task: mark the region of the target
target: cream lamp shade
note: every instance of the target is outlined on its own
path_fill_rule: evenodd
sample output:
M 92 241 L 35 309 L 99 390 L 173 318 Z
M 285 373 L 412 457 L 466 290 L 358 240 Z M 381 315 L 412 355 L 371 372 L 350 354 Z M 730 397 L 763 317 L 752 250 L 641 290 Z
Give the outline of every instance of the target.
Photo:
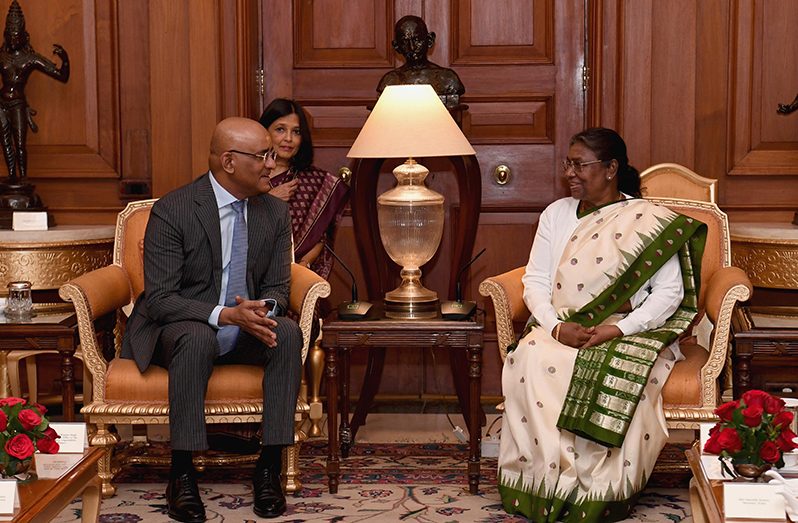
M 398 185 L 377 197 L 378 222 L 381 239 L 387 253 L 401 267 L 402 284 L 385 295 L 385 313 L 387 317 L 405 319 L 428 319 L 437 317 L 439 313 L 437 294 L 421 285 L 421 267 L 433 257 L 441 241 L 444 222 L 444 197 L 426 187 L 424 181 L 429 171 L 412 158 L 473 155 L 475 152 L 431 86 L 423 85 L 388 85 L 382 93 L 347 156 L 351 158 L 407 158 L 406 162 L 393 169 Z
M 347 155 L 350 158 L 410 158 L 471 155 L 476 153 L 430 84 L 421 85 L 392 85 L 385 88 Z

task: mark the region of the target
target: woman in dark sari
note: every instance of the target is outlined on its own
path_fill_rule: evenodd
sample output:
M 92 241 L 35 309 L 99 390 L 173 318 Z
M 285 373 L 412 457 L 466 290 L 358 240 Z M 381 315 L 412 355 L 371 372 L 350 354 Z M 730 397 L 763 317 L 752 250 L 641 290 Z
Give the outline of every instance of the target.
M 259 120 L 270 134 L 273 146 L 277 149 L 276 167 L 271 178 L 271 194 L 288 202 L 290 206 L 294 244 L 295 261 L 306 266 L 324 278 L 328 278 L 332 268 L 333 257 L 324 247 L 324 242 L 331 242 L 333 232 L 342 215 L 348 194 L 348 187 L 342 179 L 312 165 L 313 157 L 313 146 L 308 124 L 303 108 L 295 101 L 277 97 L 266 107 Z

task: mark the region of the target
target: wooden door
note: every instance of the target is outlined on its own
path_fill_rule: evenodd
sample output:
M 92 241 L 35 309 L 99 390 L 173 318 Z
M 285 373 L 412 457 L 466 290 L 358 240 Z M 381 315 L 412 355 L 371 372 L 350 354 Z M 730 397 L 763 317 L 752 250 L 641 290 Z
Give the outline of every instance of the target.
M 486 253 L 472 267 L 464 288 L 466 296 L 488 306 L 476 292 L 480 280 L 526 263 L 538 214 L 549 203 L 565 194 L 557 166 L 567 150 L 568 138 L 583 127 L 585 106 L 582 84 L 585 16 L 583 0 L 492 0 L 488 3 L 471 0 L 425 2 L 421 0 L 295 0 L 291 3 L 262 0 L 265 104 L 274 97 L 296 98 L 308 110 L 317 166 L 335 172 L 354 163 L 345 156 L 377 98 L 376 87 L 382 75 L 402 62 L 391 46 L 395 21 L 407 14 L 420 15 L 437 38 L 429 60 L 456 70 L 467 90 L 462 100 L 469 108 L 463 118 L 463 131 L 475 148 L 482 173 L 482 208 L 474 252 L 487 247 Z M 451 395 L 453 388 L 445 354 L 389 352 L 381 389 L 381 394 Z M 423 162 L 432 171 L 427 184 L 446 197 L 448 228 L 458 211 L 457 185 L 450 164 L 442 159 Z M 425 284 L 447 300 L 452 233 L 447 229 L 436 257 L 423 268 Z M 500 365 L 492 322 L 487 324 L 483 394 L 500 395 Z M 360 289 L 365 289 L 350 219 L 347 215 L 338 231 L 335 248 L 356 273 Z M 337 267 L 331 278 L 333 304 L 348 299 L 349 283 L 345 272 Z M 397 162 L 386 162 L 380 181 L 380 192 L 392 184 L 390 172 Z M 500 164 L 510 168 L 508 183 L 499 184 L 493 174 Z M 355 385 L 362 368 L 354 367 Z

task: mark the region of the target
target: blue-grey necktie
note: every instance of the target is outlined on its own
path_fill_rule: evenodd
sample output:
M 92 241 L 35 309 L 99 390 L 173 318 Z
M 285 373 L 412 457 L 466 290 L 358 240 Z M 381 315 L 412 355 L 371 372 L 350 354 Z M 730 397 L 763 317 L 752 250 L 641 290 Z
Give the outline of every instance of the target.
M 239 200 L 231 204 L 236 214 L 233 229 L 231 254 L 225 301 L 225 306 L 232 307 L 236 306 L 235 296 L 240 296 L 244 298 L 248 297 L 246 277 L 248 246 L 247 227 L 244 216 L 244 200 Z M 232 351 L 235 347 L 240 327 L 232 325 L 226 325 L 219 329 L 216 336 L 220 346 L 220 356 Z

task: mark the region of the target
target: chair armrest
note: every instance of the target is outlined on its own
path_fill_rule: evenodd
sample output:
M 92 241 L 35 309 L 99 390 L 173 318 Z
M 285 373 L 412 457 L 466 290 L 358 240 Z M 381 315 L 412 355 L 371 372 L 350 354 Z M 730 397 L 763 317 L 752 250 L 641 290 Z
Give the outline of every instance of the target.
M 296 263 L 291 264 L 291 281 L 289 299 L 289 308 L 299 316 L 299 326 L 303 334 L 302 362 L 304 363 L 310 344 L 314 341 L 310 339 L 316 304 L 319 299 L 329 296 L 331 292 L 330 284 L 320 276 L 311 270 Z
M 710 320 L 715 324 L 726 308 L 733 307 L 736 301 L 745 301 L 749 299 L 753 291 L 753 286 L 745 272 L 737 267 L 725 267 L 716 271 L 710 278 L 705 289 L 705 308 Z
M 84 363 L 91 373 L 96 392 L 103 390 L 104 379 L 107 365 L 97 339 L 94 324 L 95 320 L 128 304 L 131 299 L 131 288 L 127 273 L 120 265 L 110 265 L 82 275 L 61 286 L 58 295 L 64 300 L 73 303 L 76 313 L 80 342 L 84 357 Z
M 523 284 L 521 279 L 526 267 L 520 267 L 496 276 L 490 277 L 480 283 L 479 290 L 481 295 L 492 299 L 495 312 L 498 344 L 502 360 L 506 357 L 507 346 L 515 341 L 515 333 L 513 327 L 513 321 L 525 321 L 530 314 L 523 300 Z
M 727 362 L 728 348 L 730 339 L 732 314 L 737 301 L 745 301 L 749 299 L 754 288 L 745 272 L 736 267 L 725 267 L 716 271 L 710 278 L 704 290 L 705 294 L 705 308 L 707 316 L 714 326 L 708 360 L 701 370 L 702 394 L 702 405 L 716 405 L 718 400 L 717 380 Z

